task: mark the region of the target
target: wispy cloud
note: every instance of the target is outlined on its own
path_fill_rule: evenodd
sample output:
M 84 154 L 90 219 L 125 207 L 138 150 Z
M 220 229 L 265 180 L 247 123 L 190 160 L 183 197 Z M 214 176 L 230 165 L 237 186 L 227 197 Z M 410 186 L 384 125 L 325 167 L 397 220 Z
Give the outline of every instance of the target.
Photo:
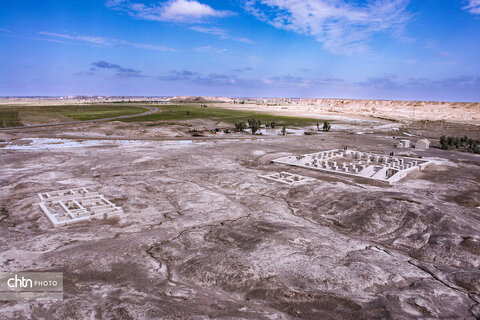
M 140 19 L 162 21 L 170 21 L 190 23 L 202 21 L 208 18 L 219 17 L 226 17 L 236 14 L 229 11 L 216 10 L 210 6 L 199 2 L 195 0 L 172 0 L 166 1 L 157 5 L 149 5 L 139 2 L 135 2 L 128 0 L 107 0 L 106 6 L 113 9 L 125 12 L 132 16 Z
M 242 67 L 244 68 L 239 68 L 233 70 L 236 72 L 244 72 L 251 71 L 255 70 L 251 67 Z
M 311 36 L 323 44 L 326 49 L 335 53 L 345 53 L 349 54 L 368 51 L 369 43 L 374 34 L 381 32 L 387 32 L 399 34 L 402 27 L 410 17 L 407 11 L 408 0 L 365 0 L 360 5 L 358 1 L 344 0 L 245 0 L 245 8 L 258 19 L 266 22 L 278 28 L 284 29 Z
M 197 72 L 186 70 L 181 71 L 173 70 L 170 73 L 164 76 L 159 76 L 158 79 L 164 81 L 181 81 L 193 83 L 208 86 L 236 86 L 234 85 L 243 86 L 252 86 L 257 81 L 251 80 L 241 79 L 234 76 L 216 73 L 211 73 L 207 75 L 203 75 Z
M 198 52 L 214 54 L 219 54 L 224 53 L 228 51 L 226 48 L 218 48 L 208 45 L 210 46 L 203 46 L 194 48 L 194 51 Z
M 164 81 L 188 81 L 200 76 L 200 74 L 199 73 L 187 70 L 177 71 L 178 70 L 173 70 L 167 75 L 163 76 L 159 76 L 158 79 Z
M 309 79 L 301 77 L 289 75 L 285 75 L 269 77 L 264 77 L 260 79 L 250 79 L 246 77 L 238 77 L 234 75 L 216 73 L 204 74 L 188 70 L 184 70 L 180 71 L 176 70 L 171 70 L 167 75 L 156 77 L 162 81 L 177 81 L 186 82 L 208 86 L 223 86 L 254 87 L 266 86 L 273 87 L 281 87 L 286 88 L 297 87 L 310 88 L 322 86 L 340 85 L 344 80 L 336 78 L 325 78 Z M 236 72 L 249 71 L 254 70 L 249 67 L 239 69 L 235 70 Z
M 438 43 L 438 42 L 432 40 L 428 40 L 423 46 L 424 49 L 427 49 L 432 51 L 435 55 L 440 57 L 447 58 L 451 56 L 451 55 L 449 52 L 442 50 L 441 46 Z
M 276 76 L 267 78 L 263 78 L 263 83 L 271 85 L 281 86 L 288 87 L 299 87 L 310 88 L 322 86 L 339 85 L 344 81 L 338 78 L 333 77 L 321 78 L 316 78 L 288 75 L 282 75 L 280 76 Z
M 191 30 L 196 31 L 202 33 L 214 35 L 219 37 L 222 39 L 229 39 L 240 42 L 249 43 L 253 43 L 253 41 L 247 38 L 243 37 L 237 37 L 230 35 L 228 31 L 224 29 L 215 27 L 194 26 L 190 28 Z
M 80 76 L 85 77 L 94 76 L 97 74 L 94 72 L 90 71 L 84 72 L 86 71 L 83 71 L 75 73 L 76 76 Z
M 475 14 L 480 14 L 480 0 L 466 0 L 467 4 L 463 7 L 464 10 L 468 10 L 470 13 Z
M 108 37 L 104 37 L 87 35 L 80 35 L 70 34 L 56 33 L 50 32 L 42 31 L 38 34 L 52 38 L 61 39 L 66 39 L 90 44 L 99 46 L 114 47 L 131 47 L 159 51 L 169 51 L 173 52 L 178 50 L 164 46 L 161 46 L 131 42 Z M 45 40 L 51 40 L 50 38 Z
M 466 88 L 476 88 L 480 89 L 480 77 L 470 76 L 458 76 L 460 77 L 455 77 L 438 80 L 433 80 L 422 78 L 413 78 L 408 81 L 404 86 L 413 87 L 425 87 L 448 88 L 453 88 L 457 89 Z
M 397 81 L 395 76 L 387 75 L 386 76 L 380 77 L 371 77 L 366 80 L 361 82 L 357 82 L 356 84 L 362 87 L 374 88 L 387 89 L 395 89 L 400 87 L 400 85 Z
M 463 76 L 434 80 L 426 78 L 411 78 L 403 81 L 399 79 L 394 75 L 386 75 L 379 77 L 371 77 L 363 81 L 354 83 L 361 87 L 363 87 L 390 90 L 413 89 L 431 89 L 444 90 L 449 89 L 460 90 L 468 88 L 476 88 L 480 89 L 480 77 L 468 76 Z
M 98 69 L 108 69 L 117 71 L 115 75 L 118 77 L 127 78 L 132 78 L 147 77 L 139 70 L 137 70 L 123 67 L 117 64 L 114 64 L 101 60 L 100 61 L 91 63 L 92 67 L 89 72 L 82 74 L 85 75 L 92 75 L 92 72 L 97 70 Z

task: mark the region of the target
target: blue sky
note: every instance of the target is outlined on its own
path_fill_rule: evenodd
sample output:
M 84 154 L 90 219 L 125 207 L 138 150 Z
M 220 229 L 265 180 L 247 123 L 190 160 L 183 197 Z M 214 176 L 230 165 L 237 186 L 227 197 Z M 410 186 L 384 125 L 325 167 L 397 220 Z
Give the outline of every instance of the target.
M 155 96 L 196 95 L 260 97 L 269 96 L 417 100 L 480 101 L 480 0 L 230 0 L 220 1 L 198 0 L 41 0 L 0 0 L 0 96 L 27 95 L 150 95 Z

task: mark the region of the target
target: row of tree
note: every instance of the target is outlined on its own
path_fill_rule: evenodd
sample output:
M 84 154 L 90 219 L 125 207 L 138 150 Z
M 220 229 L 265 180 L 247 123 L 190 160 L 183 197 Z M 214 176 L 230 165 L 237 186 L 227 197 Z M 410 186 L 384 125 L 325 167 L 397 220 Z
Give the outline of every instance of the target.
M 248 126 L 251 130 L 253 135 L 254 134 L 260 129 L 261 125 L 261 121 L 257 119 L 253 118 L 249 118 L 247 122 L 248 122 Z M 236 121 L 235 123 L 236 131 L 243 131 L 248 128 L 247 127 L 247 123 L 243 121 Z M 267 124 L 266 125 L 267 129 L 268 127 L 275 128 L 275 122 L 271 122 Z
M 261 125 L 261 121 L 257 119 L 253 118 L 249 118 L 247 122 L 248 122 L 248 126 L 251 130 L 253 135 L 254 134 L 260 129 Z M 243 121 L 236 121 L 235 124 L 236 131 L 240 131 L 239 132 L 243 131 L 247 129 L 247 123 Z M 326 132 L 330 131 L 331 127 L 330 123 L 328 121 L 324 121 L 323 127 L 322 130 Z M 276 124 L 276 123 L 272 121 L 266 124 L 265 125 L 266 128 L 275 128 Z M 283 135 L 286 135 L 286 126 L 284 125 L 281 131 Z M 317 121 L 317 128 L 319 132 L 320 130 L 320 125 Z
M 458 149 L 473 153 L 480 154 L 480 139 L 475 139 L 469 138 L 465 135 L 464 137 L 460 137 L 448 136 L 443 135 L 440 139 L 440 145 L 442 149 L 447 150 Z

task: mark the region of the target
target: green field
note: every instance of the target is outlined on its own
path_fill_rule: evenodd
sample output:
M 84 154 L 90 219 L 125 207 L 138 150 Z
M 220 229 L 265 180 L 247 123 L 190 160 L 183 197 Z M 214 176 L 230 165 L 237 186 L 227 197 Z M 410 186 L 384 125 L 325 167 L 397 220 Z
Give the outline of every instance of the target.
M 139 104 L 94 104 L 90 105 L 73 105 L 51 106 L 29 106 L 7 105 L 0 106 L 0 127 L 4 127 L 19 126 L 27 124 L 38 124 L 59 123 L 79 120 L 79 121 L 118 117 L 118 116 L 133 115 L 143 113 L 148 111 Z M 290 126 L 294 125 L 299 126 L 304 126 L 313 124 L 320 120 L 307 118 L 280 116 L 271 115 L 257 112 L 233 110 L 209 106 L 205 108 L 198 104 L 181 104 L 177 105 L 150 105 L 148 106 L 159 108 L 158 112 L 149 115 L 120 120 L 126 122 L 149 122 L 150 125 L 168 124 L 195 119 L 208 119 L 216 122 L 233 123 L 237 121 L 246 121 L 250 118 L 255 118 L 260 120 L 263 124 L 273 122 L 278 126 L 285 125 Z
M 250 118 L 254 118 L 258 119 L 263 123 L 268 123 L 274 121 L 278 125 L 291 125 L 304 126 L 313 124 L 320 120 L 308 118 L 295 117 L 279 116 L 250 111 L 240 111 L 208 106 L 207 108 L 203 107 L 200 105 L 162 105 L 156 106 L 159 110 L 159 112 L 149 115 L 131 118 L 122 120 L 122 121 L 127 122 L 158 121 L 170 121 L 168 122 L 182 121 L 194 119 L 209 119 L 218 122 L 233 123 L 236 121 L 246 121 Z
M 0 106 L 0 127 L 6 127 L 19 126 L 23 123 L 34 124 L 41 124 L 61 122 L 90 120 L 137 114 L 143 113 L 148 110 L 139 106 L 125 105 L 101 105 L 74 105 L 52 106 L 29 106 L 7 105 Z
M 64 116 L 77 120 L 91 120 L 98 119 L 115 117 L 128 115 L 132 115 L 146 112 L 147 110 L 144 108 L 134 106 L 110 105 L 98 105 L 82 106 L 75 105 L 71 106 L 67 106 L 67 110 L 62 105 L 62 109 L 55 110 L 54 112 L 58 112 Z
M 10 110 L 4 110 L 0 109 L 0 127 L 9 127 L 20 126 L 22 125 L 19 119 L 18 115 L 18 111 Z

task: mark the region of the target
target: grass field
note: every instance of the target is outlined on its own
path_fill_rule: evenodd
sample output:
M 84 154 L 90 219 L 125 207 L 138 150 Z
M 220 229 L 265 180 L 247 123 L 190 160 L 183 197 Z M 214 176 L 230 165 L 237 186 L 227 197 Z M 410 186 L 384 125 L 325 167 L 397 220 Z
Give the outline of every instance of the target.
M 78 106 L 68 106 L 67 110 L 63 109 L 58 111 L 63 115 L 76 120 L 89 120 L 107 118 L 129 115 L 139 114 L 147 111 L 146 109 L 139 107 L 134 106 L 104 105 Z
M 98 119 L 137 114 L 148 111 L 138 106 L 126 105 L 108 105 L 100 104 L 98 105 L 76 105 L 54 106 L 28 106 L 8 105 L 0 106 L 0 127 L 6 127 L 19 126 L 23 123 L 34 124 L 38 124 L 73 121 L 77 120 L 81 121 Z
M 75 105 L 53 106 L 28 106 L 8 105 L 0 106 L 0 127 L 20 126 L 23 124 L 42 124 L 67 122 L 77 120 L 81 121 L 115 117 L 143 113 L 147 109 L 139 107 L 142 105 L 122 104 L 97 104 L 95 105 Z M 209 119 L 217 122 L 232 123 L 239 121 L 246 121 L 250 118 L 255 118 L 259 120 L 263 123 L 275 122 L 277 126 L 285 125 L 290 126 L 294 125 L 299 126 L 304 126 L 313 124 L 320 120 L 316 119 L 271 115 L 257 112 L 233 110 L 209 106 L 205 108 L 198 104 L 181 104 L 179 105 L 155 105 L 159 110 L 159 112 L 144 116 L 135 117 L 120 120 L 126 122 L 156 122 L 161 125 L 164 122 L 172 123 L 194 119 Z
M 4 110 L 0 109 L 0 127 L 9 127 L 20 126 L 22 125 L 19 119 L 18 115 L 18 111 L 12 110 Z
M 266 123 L 274 121 L 278 125 L 292 125 L 303 126 L 313 124 L 320 120 L 316 119 L 295 117 L 279 116 L 250 111 L 240 111 L 208 106 L 207 108 L 196 105 L 164 105 L 156 106 L 160 111 L 156 113 L 145 116 L 136 117 L 122 120 L 122 121 L 127 122 L 158 121 L 167 121 L 171 122 L 178 121 L 182 121 L 194 119 L 208 119 L 219 122 L 232 123 L 236 121 L 246 121 L 250 118 L 254 118 L 259 119 L 262 123 Z

